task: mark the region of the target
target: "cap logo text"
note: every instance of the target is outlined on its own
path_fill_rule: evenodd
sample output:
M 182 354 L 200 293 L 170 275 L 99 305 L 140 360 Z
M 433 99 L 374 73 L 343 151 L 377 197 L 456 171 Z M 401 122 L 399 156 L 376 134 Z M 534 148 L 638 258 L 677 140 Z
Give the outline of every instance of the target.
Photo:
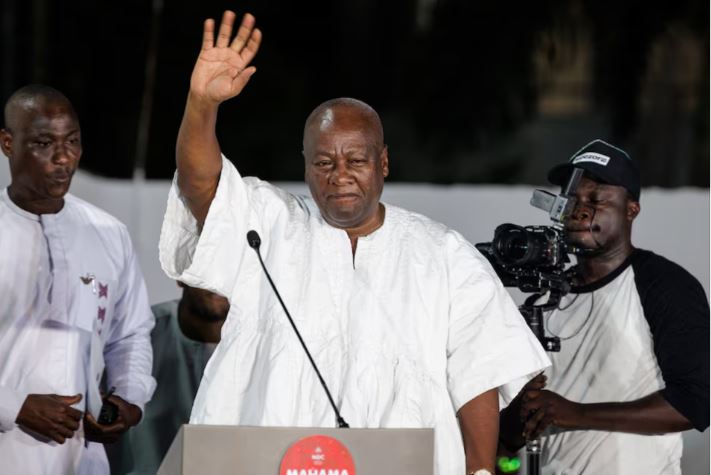
M 602 166 L 606 166 L 610 159 L 609 157 L 598 153 L 592 152 L 588 152 L 578 156 L 573 159 L 572 163 L 575 164 L 582 162 L 590 162 L 595 163 Z

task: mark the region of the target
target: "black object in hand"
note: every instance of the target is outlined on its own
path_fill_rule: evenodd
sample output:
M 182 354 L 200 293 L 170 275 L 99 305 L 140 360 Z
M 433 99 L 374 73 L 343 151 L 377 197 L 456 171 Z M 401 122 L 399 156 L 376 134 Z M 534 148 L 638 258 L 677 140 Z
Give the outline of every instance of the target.
M 102 405 L 97 423 L 104 425 L 109 425 L 114 423 L 118 417 L 118 406 L 115 404 L 107 400 L 105 400 Z
M 111 396 L 115 390 L 115 387 L 112 387 L 106 395 L 102 398 L 103 402 L 102 406 L 100 410 L 99 417 L 97 421 L 99 424 L 106 425 L 113 424 L 119 416 L 118 406 L 112 402 L 107 399 Z

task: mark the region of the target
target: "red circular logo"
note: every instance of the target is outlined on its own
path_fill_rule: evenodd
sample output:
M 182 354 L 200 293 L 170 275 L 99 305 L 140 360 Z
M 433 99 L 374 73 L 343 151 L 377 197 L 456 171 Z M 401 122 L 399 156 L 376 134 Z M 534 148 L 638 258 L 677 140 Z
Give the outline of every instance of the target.
M 338 440 L 328 436 L 316 435 L 301 439 L 290 446 L 282 459 L 279 475 L 355 475 L 355 466 L 351 455 L 347 448 Z

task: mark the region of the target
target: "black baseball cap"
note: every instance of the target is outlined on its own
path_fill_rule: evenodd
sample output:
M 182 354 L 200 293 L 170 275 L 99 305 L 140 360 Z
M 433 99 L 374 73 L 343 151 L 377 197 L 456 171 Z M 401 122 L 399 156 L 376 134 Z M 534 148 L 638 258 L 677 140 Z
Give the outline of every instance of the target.
M 586 145 L 574 154 L 567 163 L 557 165 L 548 172 L 548 181 L 555 185 L 564 186 L 567 182 L 574 168 L 582 169 L 589 173 L 593 179 L 602 183 L 624 187 L 630 194 L 635 201 L 639 201 L 641 188 L 640 183 L 640 175 L 638 167 L 628 154 L 623 150 L 599 139 L 596 139 Z

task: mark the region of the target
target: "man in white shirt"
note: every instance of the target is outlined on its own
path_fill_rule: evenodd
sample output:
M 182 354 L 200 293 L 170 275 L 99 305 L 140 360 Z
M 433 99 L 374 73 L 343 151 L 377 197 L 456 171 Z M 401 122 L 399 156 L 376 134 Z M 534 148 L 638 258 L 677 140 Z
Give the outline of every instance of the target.
M 262 39 L 252 16 L 246 14 L 236 37 L 230 42 L 235 13 L 225 12 L 215 44 L 213 20 L 205 22 L 203 47 L 192 75 L 190 91 L 178 139 L 176 184 L 171 190 L 160 243 L 162 267 L 172 278 L 230 297 L 231 309 L 222 331 L 222 339 L 206 369 L 191 416 L 193 423 L 277 426 L 334 426 L 336 420 L 326 397 L 261 270 L 256 254 L 247 246 L 246 233 L 253 229 L 261 234 L 263 258 L 330 388 L 342 416 L 354 427 L 433 427 L 435 431 L 435 474 L 457 474 L 494 470 L 500 398 L 505 405 L 529 378 L 549 362 L 485 258 L 459 234 L 423 216 L 379 201 L 388 170 L 388 155 L 378 114 L 365 103 L 352 99 L 336 99 L 322 104 L 307 118 L 304 135 L 305 176 L 313 198 L 292 195 L 255 178 L 242 178 L 232 164 L 222 156 L 215 132 L 218 104 L 239 94 L 256 69 L 248 66 Z
M 73 107 L 63 94 L 47 86 L 34 85 L 21 88 L 10 97 L 4 108 L 5 128 L 0 131 L 0 146 L 9 159 L 12 182 L 0 195 L 0 312 L 0 457 L 3 473 L 49 474 L 108 473 L 108 463 L 101 442 L 112 442 L 141 419 L 141 411 L 156 386 L 150 373 L 152 357 L 149 336 L 153 323 L 144 282 L 125 226 L 105 212 L 67 193 L 82 152 L 80 129 Z M 105 366 L 111 394 L 107 399 L 118 408 L 118 417 L 113 423 L 99 424 L 97 420 L 102 401 L 98 385 Z

